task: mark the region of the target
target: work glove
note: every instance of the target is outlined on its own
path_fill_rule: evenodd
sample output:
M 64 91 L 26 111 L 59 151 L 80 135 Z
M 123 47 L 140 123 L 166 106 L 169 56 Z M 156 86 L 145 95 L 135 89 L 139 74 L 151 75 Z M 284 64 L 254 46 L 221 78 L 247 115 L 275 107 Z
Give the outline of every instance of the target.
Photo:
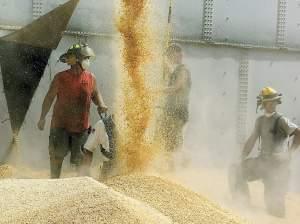
M 113 158 L 113 153 L 111 153 L 111 152 L 106 150 L 105 148 L 101 147 L 101 152 L 107 159 L 112 160 Z
M 97 109 L 98 113 L 101 114 L 107 112 L 108 108 L 106 105 L 101 105 L 103 106 L 98 106 Z

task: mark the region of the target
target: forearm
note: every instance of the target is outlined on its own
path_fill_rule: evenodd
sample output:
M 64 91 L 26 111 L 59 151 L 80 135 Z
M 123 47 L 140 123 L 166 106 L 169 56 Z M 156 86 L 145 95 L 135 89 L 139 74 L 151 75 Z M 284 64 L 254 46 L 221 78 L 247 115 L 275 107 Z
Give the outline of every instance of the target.
M 242 160 L 246 159 L 250 153 L 252 149 L 250 147 L 246 147 L 246 145 L 243 149 L 241 157 Z
M 296 129 L 295 132 L 293 142 L 291 147 L 291 151 L 292 149 L 293 151 L 297 149 L 299 147 L 300 143 L 300 129 Z
M 101 107 L 106 106 L 103 99 L 102 95 L 98 92 L 93 99 L 94 104 L 98 107 Z
M 41 120 L 45 119 L 45 118 L 49 111 L 54 100 L 54 98 L 46 96 L 46 97 L 42 105 L 42 111 L 40 117 Z
M 243 149 L 242 154 L 241 156 L 242 160 L 246 159 L 252 150 L 254 146 L 257 139 L 257 137 L 253 135 L 246 141 L 246 142 Z

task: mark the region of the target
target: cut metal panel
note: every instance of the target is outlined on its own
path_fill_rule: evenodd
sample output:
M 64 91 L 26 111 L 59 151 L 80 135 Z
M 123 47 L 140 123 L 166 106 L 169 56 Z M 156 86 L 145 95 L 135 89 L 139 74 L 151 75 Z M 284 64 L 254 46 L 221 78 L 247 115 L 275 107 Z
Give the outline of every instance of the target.
M 11 137 L 11 131 L 10 127 L 9 116 L 6 101 L 4 93 L 2 78 L 1 69 L 0 71 L 0 134 L 0 143 L 1 141 L 0 148 L 0 157 L 1 159 L 4 155 L 5 151 L 7 148 L 9 144 L 9 141 Z
M 68 26 L 68 29 L 82 31 L 100 33 L 98 32 L 106 33 L 110 33 L 115 32 L 115 20 L 114 16 L 115 10 L 115 4 L 116 0 L 103 1 L 95 0 L 84 0 L 80 1 Z M 45 0 L 44 3 L 44 13 L 47 13 L 49 11 L 66 2 L 66 0 Z
M 224 42 L 228 42 L 252 44 L 256 44 L 264 46 L 274 46 L 276 42 L 277 5 L 277 1 L 273 0 L 263 0 L 265 1 L 257 0 L 219 0 L 214 2 L 213 37 L 214 40 Z
M 32 0 L 1 0 L 0 3 L 0 18 L 1 24 L 5 24 L 9 25 L 13 24 L 14 25 L 24 25 L 30 23 L 32 20 Z
M 200 39 L 202 35 L 203 16 L 203 12 L 204 0 L 189 0 L 187 4 L 187 0 L 174 0 L 173 6 L 172 23 L 175 38 L 176 37 L 187 37 L 191 39 Z
M 51 49 L 35 48 L 25 45 L 10 43 L 1 43 L 0 50 L 1 54 L 0 59 L 3 82 L 10 120 L 13 133 L 17 134 L 24 120 L 32 98 L 35 91 L 43 74 L 51 52 Z
M 70 0 L 69 2 L 56 9 L 22 29 L 14 32 L 0 39 L 0 60 L 3 83 L 10 119 L 12 129 L 14 134 L 18 133 L 22 125 L 33 96 L 46 67 L 52 48 L 56 48 L 61 38 L 62 33 L 66 27 L 67 23 L 75 8 L 78 0 Z M 60 21 L 60 23 L 54 23 L 57 26 L 53 26 L 54 21 Z M 49 32 L 46 31 L 47 27 Z
M 290 47 L 295 47 L 300 48 L 300 4 L 300 0 L 292 0 L 294 1 L 289 0 L 288 2 L 287 15 L 287 19 L 286 23 L 287 29 L 286 44 Z
M 54 10 L 50 12 L 21 29 L 0 39 L 9 42 L 13 42 L 19 44 L 23 44 L 38 47 L 44 48 L 55 49 L 61 39 L 63 32 L 66 28 L 70 18 L 71 17 L 76 6 L 79 0 L 70 0 L 66 3 L 58 7 Z

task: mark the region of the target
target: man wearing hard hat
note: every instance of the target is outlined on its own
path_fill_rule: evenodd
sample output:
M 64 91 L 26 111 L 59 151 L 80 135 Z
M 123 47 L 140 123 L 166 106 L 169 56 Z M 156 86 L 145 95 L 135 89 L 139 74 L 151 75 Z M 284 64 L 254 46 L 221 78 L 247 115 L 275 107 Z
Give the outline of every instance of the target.
M 257 180 L 262 180 L 265 190 L 264 189 L 265 204 L 269 214 L 279 217 L 285 217 L 285 196 L 288 189 L 289 171 L 289 164 L 291 152 L 297 148 L 299 144 L 300 134 L 299 128 L 285 117 L 277 112 L 276 109 L 277 105 L 282 103 L 281 102 L 282 95 L 272 88 L 267 87 L 262 89 L 262 90 L 257 98 L 257 107 L 264 111 L 264 115 L 258 117 L 256 120 L 254 129 L 251 135 L 246 142 L 241 155 L 241 164 L 235 172 L 235 183 L 231 183 L 231 190 L 244 196 L 244 199 L 249 199 L 249 191 L 247 182 Z M 258 139 L 259 141 L 259 155 L 254 158 L 248 158 L 248 157 Z M 290 148 L 289 141 L 293 136 L 293 142 Z
M 95 77 L 91 72 L 87 70 L 90 64 L 90 59 L 96 56 L 93 51 L 87 44 L 74 44 L 66 53 L 60 56 L 60 61 L 69 64 L 71 68 L 57 74 L 51 84 L 43 103 L 41 115 L 38 124 L 38 129 L 44 130 L 46 116 L 49 111 L 54 100 L 56 97 L 51 124 L 49 143 L 51 178 L 59 178 L 61 173 L 61 169 L 64 158 L 71 151 L 71 157 L 70 162 L 79 170 L 82 160 L 81 148 L 87 139 L 90 125 L 89 122 L 89 113 L 91 101 L 96 105 L 99 113 L 105 112 L 107 108 L 97 87 L 97 83 Z

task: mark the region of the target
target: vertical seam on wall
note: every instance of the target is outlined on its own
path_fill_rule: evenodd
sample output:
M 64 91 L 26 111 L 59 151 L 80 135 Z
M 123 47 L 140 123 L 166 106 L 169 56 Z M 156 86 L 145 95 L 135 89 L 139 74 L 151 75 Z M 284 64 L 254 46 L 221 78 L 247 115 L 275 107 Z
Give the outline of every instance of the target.
M 285 47 L 286 43 L 286 31 L 287 13 L 287 7 L 288 3 L 287 0 L 278 0 L 277 15 L 277 22 L 276 41 L 276 45 L 279 47 Z
M 244 51 L 242 55 L 239 68 L 239 99 L 238 110 L 237 135 L 238 143 L 244 144 L 242 143 L 244 143 L 246 139 L 247 119 L 248 96 L 248 80 L 249 66 L 249 62 L 248 51 Z
M 211 41 L 212 39 L 213 21 L 213 13 L 214 1 L 212 0 L 204 0 L 203 9 L 203 15 L 202 32 L 202 39 L 207 41 Z
M 32 0 L 32 12 L 33 20 L 35 20 L 39 18 L 43 13 L 43 0 Z

